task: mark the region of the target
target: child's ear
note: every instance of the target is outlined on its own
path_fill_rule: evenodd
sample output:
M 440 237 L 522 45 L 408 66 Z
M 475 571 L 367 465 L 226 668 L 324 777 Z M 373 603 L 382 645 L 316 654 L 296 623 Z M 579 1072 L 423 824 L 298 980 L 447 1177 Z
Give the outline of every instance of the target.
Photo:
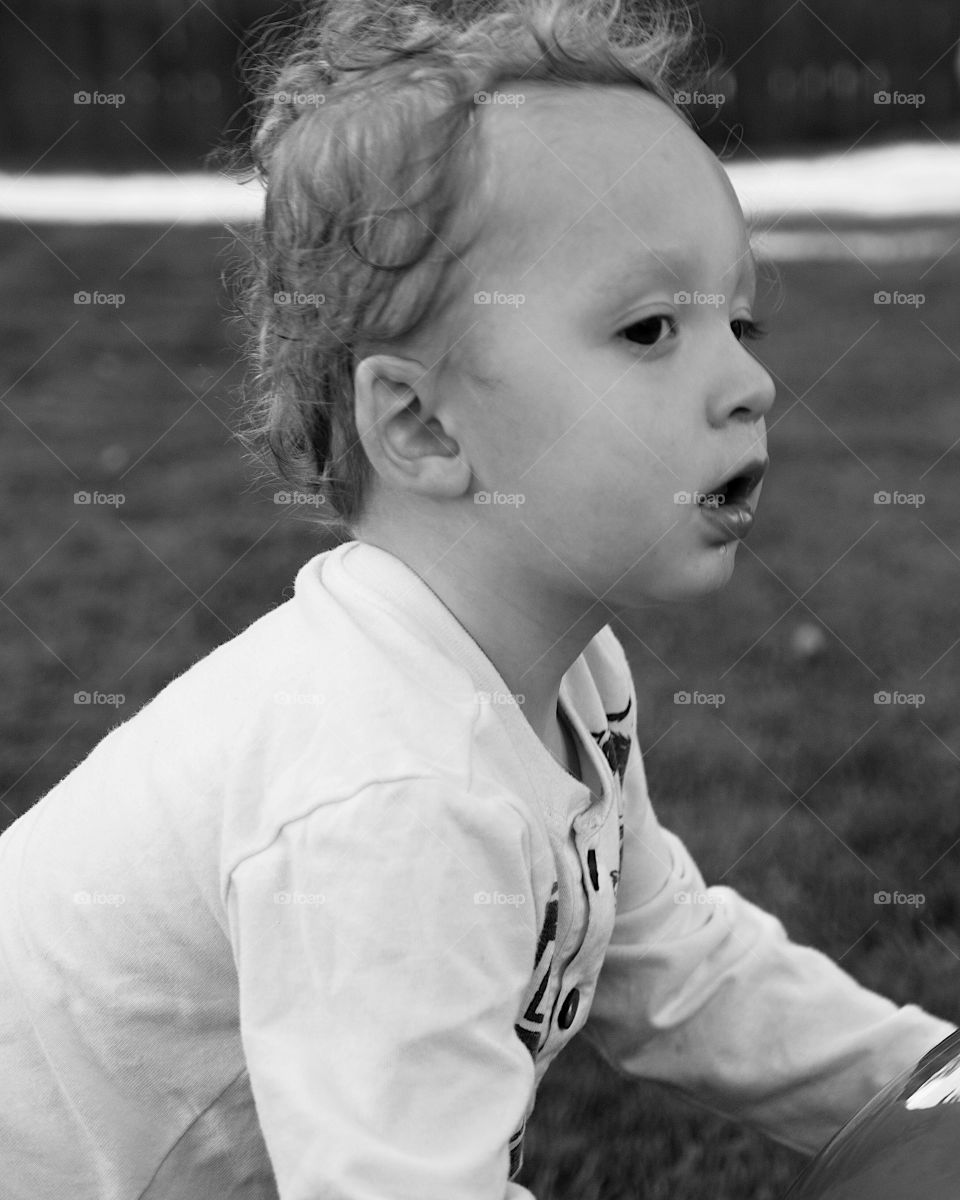
M 431 496 L 455 497 L 464 494 L 471 486 L 472 470 L 462 453 L 462 448 L 442 422 L 449 419 L 449 409 L 442 412 L 437 388 L 422 364 L 415 360 L 379 354 L 362 359 L 355 371 L 355 419 L 360 440 L 375 471 L 390 486 Z

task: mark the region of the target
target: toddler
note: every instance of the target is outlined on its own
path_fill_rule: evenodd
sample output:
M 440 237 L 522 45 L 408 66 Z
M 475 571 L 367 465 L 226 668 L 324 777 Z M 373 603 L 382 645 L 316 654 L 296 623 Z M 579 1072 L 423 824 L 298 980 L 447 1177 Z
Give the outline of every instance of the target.
M 610 621 L 629 626 L 645 603 L 704 596 L 730 579 L 738 542 L 751 528 L 767 463 L 764 422 L 775 388 L 753 354 L 755 269 L 739 204 L 722 168 L 672 102 L 690 37 L 660 9 L 624 15 L 617 0 L 513 0 L 444 10 L 380 0 L 314 5 L 263 82 L 252 154 L 267 191 L 247 304 L 258 325 L 251 434 L 346 539 L 301 567 L 292 597 L 188 669 L 117 729 L 0 838 L 0 1177 L 8 1200 L 531 1200 L 517 1180 L 526 1124 L 543 1072 L 579 1032 L 621 1073 L 662 1082 L 797 1149 L 813 1153 L 888 1080 L 949 1034 L 954 1025 L 866 990 L 820 952 L 791 943 L 778 921 L 726 887 L 707 887 L 681 841 L 659 824 L 645 789 L 631 670 Z

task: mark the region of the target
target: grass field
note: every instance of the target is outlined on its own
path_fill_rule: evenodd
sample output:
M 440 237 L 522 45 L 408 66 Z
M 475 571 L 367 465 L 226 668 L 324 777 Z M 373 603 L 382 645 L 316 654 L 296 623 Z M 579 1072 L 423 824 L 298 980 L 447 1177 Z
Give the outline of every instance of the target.
M 631 628 L 614 625 L 631 658 L 640 698 L 639 723 L 652 793 L 662 820 L 686 840 L 709 881 L 731 884 L 781 917 L 794 937 L 828 951 L 865 984 L 959 1020 L 960 714 L 960 358 L 960 252 L 938 262 L 789 264 L 766 299 L 772 333 L 758 351 L 781 383 L 769 433 L 772 461 L 758 520 L 728 590 L 695 606 L 651 606 Z M 252 484 L 229 434 L 233 405 L 228 388 L 240 378 L 219 277 L 228 241 L 208 229 L 163 229 L 38 228 L 46 246 L 19 225 L 0 225 L 3 305 L 0 466 L 4 555 L 0 607 L 0 792 L 6 825 L 66 773 L 116 721 L 130 715 L 175 674 L 285 597 L 299 564 L 327 545 L 296 513 L 272 503 L 273 486 Z M 761 1200 L 779 1195 L 797 1170 L 798 1157 L 644 1084 L 620 1081 L 584 1047 L 575 1044 L 545 1079 L 530 1132 L 523 1181 L 542 1200 Z M 924 293 L 924 306 L 874 304 L 877 290 Z M 124 293 L 122 307 L 75 305 L 74 292 Z M 680 690 L 724 694 L 720 708 L 673 703 Z M 122 506 L 75 504 L 79 491 L 124 494 Z M 924 894 L 920 905 L 877 905 L 880 891 Z M 75 703 L 77 692 L 124 694 L 122 706 Z M 923 495 L 923 503 L 875 504 L 878 491 Z M 922 704 L 875 704 L 880 691 L 922 696 Z M 818 653 L 801 652 L 812 625 L 824 635 Z

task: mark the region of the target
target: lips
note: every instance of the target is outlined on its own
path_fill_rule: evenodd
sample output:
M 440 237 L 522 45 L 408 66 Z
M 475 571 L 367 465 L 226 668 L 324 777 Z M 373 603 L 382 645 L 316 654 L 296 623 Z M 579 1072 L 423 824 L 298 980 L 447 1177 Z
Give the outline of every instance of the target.
M 705 491 L 697 494 L 697 502 L 700 513 L 715 529 L 730 538 L 740 539 L 746 536 L 754 522 L 753 503 L 756 491 L 769 465 L 769 460 L 757 458 L 748 462 Z

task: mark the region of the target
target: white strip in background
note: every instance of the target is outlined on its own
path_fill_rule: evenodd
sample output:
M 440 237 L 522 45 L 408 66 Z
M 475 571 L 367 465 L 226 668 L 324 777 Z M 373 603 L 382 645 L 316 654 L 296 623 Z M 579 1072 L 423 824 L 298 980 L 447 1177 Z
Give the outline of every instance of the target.
M 724 163 L 749 218 L 760 227 L 755 240 L 759 253 L 770 258 L 862 259 L 881 260 L 938 257 L 948 251 L 960 235 L 960 145 L 935 142 L 897 144 L 811 158 L 778 157 L 764 162 L 739 160 Z M 37 223 L 110 224 L 116 223 L 203 224 L 243 223 L 260 219 L 264 190 L 257 181 L 242 186 L 217 174 L 194 172 L 180 175 L 151 173 L 119 175 L 29 173 L 21 177 L 0 172 L 0 219 Z M 931 228 L 889 232 L 870 225 L 881 220 L 939 220 L 957 218 L 957 228 Z M 764 234 L 761 227 L 786 217 L 809 224 L 806 229 L 776 229 Z M 858 220 L 858 228 L 829 229 L 831 217 Z
M 865 229 L 840 229 L 835 233 L 825 228 L 794 230 L 757 231 L 750 239 L 757 258 L 780 261 L 801 260 L 833 261 L 852 260 L 886 262 L 938 259 L 953 250 L 960 255 L 960 218 L 952 230 L 927 229 L 885 232 Z

